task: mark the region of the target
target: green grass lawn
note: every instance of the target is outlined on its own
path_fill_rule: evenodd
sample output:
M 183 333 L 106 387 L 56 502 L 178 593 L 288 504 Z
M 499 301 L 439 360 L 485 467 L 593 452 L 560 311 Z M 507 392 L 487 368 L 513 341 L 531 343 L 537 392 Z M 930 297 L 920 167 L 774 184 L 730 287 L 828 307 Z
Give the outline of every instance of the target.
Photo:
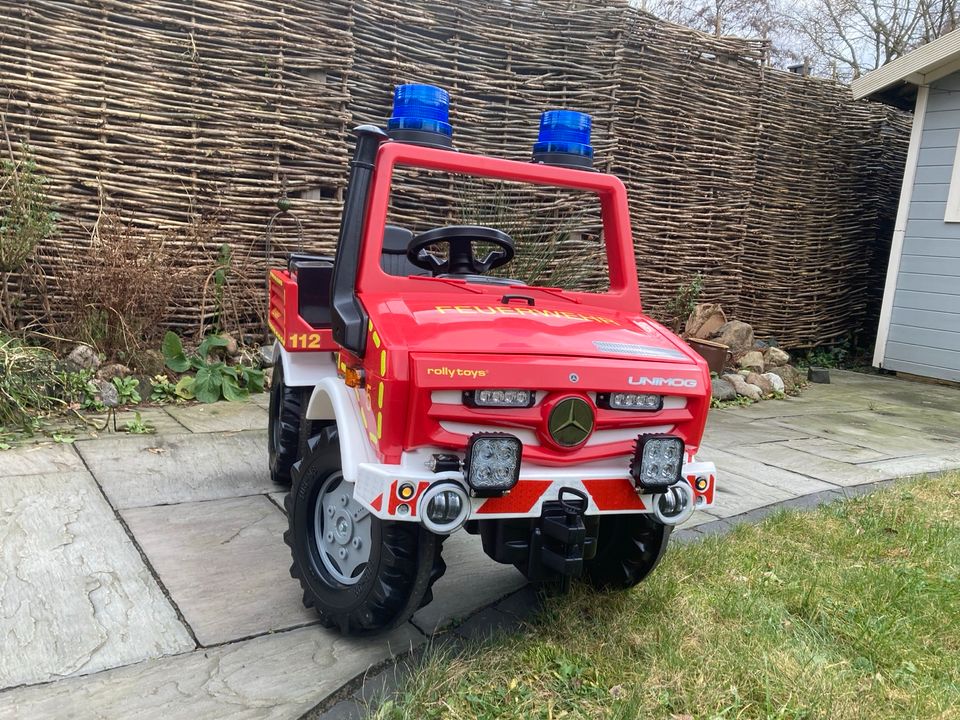
M 403 681 L 399 696 L 376 710 L 376 718 L 670 718 L 678 720 L 709 718 L 897 718 L 960 718 L 960 472 L 901 484 L 888 490 L 803 513 L 783 512 L 756 526 L 742 526 L 727 537 L 672 548 L 662 565 L 647 581 L 627 593 L 600 595 L 578 587 L 567 597 L 549 601 L 544 611 L 521 631 L 455 652 L 428 652 Z

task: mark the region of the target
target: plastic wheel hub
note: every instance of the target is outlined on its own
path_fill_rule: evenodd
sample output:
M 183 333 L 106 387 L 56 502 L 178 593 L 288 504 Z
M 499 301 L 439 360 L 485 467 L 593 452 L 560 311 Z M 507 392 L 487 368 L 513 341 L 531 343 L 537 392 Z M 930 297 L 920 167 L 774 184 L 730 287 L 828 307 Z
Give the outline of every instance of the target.
M 318 494 L 314 512 L 314 533 L 317 551 L 324 566 L 333 578 L 343 585 L 352 585 L 358 582 L 370 558 L 372 517 L 352 496 L 352 486 L 344 482 L 341 473 L 337 472 L 325 481 Z

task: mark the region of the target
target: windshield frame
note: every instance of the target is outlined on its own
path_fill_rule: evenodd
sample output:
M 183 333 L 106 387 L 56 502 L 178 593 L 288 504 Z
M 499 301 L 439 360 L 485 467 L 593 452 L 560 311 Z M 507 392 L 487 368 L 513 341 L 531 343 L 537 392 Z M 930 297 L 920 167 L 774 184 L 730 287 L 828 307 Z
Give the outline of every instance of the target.
M 420 276 L 397 277 L 384 273 L 380 261 L 384 229 L 387 220 L 394 170 L 397 166 L 439 171 L 546 186 L 572 189 L 595 193 L 599 200 L 610 288 L 603 292 L 580 292 L 544 287 L 549 292 L 564 295 L 575 302 L 640 312 L 640 298 L 626 191 L 622 182 L 613 175 L 541 164 L 503 159 L 389 141 L 382 144 L 378 151 L 367 210 L 356 289 L 358 294 L 438 293 L 450 289 L 449 280 Z M 541 286 L 490 285 L 479 283 L 463 283 L 471 289 L 484 294 L 502 295 L 506 288 L 522 287 L 534 290 Z

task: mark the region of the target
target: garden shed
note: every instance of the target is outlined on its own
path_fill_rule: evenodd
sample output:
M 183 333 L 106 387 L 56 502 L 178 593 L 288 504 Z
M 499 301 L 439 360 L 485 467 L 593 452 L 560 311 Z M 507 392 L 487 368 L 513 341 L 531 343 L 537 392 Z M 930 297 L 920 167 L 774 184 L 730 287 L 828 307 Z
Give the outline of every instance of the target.
M 855 99 L 869 98 L 915 111 L 883 296 L 873 365 L 891 370 L 956 382 L 960 381 L 960 30 L 956 30 L 854 81 L 852 88 Z

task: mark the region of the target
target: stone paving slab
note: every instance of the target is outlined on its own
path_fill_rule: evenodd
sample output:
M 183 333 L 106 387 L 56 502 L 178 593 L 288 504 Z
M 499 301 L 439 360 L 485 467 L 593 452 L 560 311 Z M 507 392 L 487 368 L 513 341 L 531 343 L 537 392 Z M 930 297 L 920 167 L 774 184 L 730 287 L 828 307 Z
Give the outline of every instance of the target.
M 406 653 L 426 640 L 409 624 L 381 638 L 349 639 L 311 627 L 256 638 L 249 641 L 131 665 L 82 679 L 70 679 L 51 685 L 16 689 L 0 694 L 0 720 L 31 718 L 47 720 L 100 720 L 126 718 L 161 718 L 165 720 L 287 720 L 298 717 L 356 676 L 396 654 Z
M 428 635 L 446 627 L 452 623 L 526 585 L 526 580 L 521 573 L 512 566 L 498 564 L 484 554 L 480 537 L 461 531 L 448 537 L 443 546 L 443 557 L 447 566 L 446 574 L 435 583 L 433 590 L 434 601 L 413 615 L 413 623 Z
M 44 444 L 24 447 L 0 452 L 0 475 L 4 478 L 35 474 L 49 474 L 63 472 L 75 472 L 84 470 L 83 462 L 71 444 Z
M 707 514 L 722 518 L 743 513 L 756 508 L 768 506 L 796 496 L 789 492 L 730 472 L 725 472 L 720 477 L 717 485 L 714 505 L 703 512 Z
M 817 436 L 783 442 L 782 444 L 793 449 L 803 451 L 815 456 L 850 463 L 861 463 L 884 459 L 888 459 L 891 455 L 877 450 L 834 439 Z
M 270 479 L 267 464 L 266 434 L 260 430 L 235 433 L 186 434 L 162 436 L 134 436 L 86 441 L 78 441 L 75 445 L 114 506 L 120 509 L 261 494 L 278 490 Z
M 805 432 L 810 435 L 832 439 L 849 444 L 872 449 L 882 453 L 889 457 L 915 455 L 929 451 L 938 451 L 956 444 L 956 438 L 944 438 L 912 430 L 873 418 L 858 417 L 848 413 L 824 413 L 776 420 L 775 424 Z
M 168 406 L 166 410 L 169 415 L 192 432 L 198 433 L 219 432 L 231 432 L 247 430 L 266 430 L 268 421 L 268 414 L 263 408 L 252 402 L 220 402 L 212 404 L 198 404 L 182 406 Z
M 874 401 L 868 410 L 883 410 L 890 406 L 897 408 L 913 408 L 919 410 L 937 410 L 947 412 L 956 412 L 960 401 L 960 389 L 952 387 L 897 379 L 889 381 L 885 385 L 872 387 L 868 390 Z
M 138 412 L 142 423 L 153 429 L 152 435 L 167 435 L 188 432 L 186 428 L 169 415 L 165 409 L 160 407 L 133 410 L 129 409 L 119 410 L 116 415 L 116 424 L 120 432 L 125 432 L 126 423 L 134 420 Z M 109 437 L 112 432 L 102 434 Z
M 956 451 L 939 456 L 923 456 L 883 460 L 863 464 L 859 467 L 878 472 L 887 477 L 896 477 L 928 473 L 937 473 L 960 468 L 960 448 Z
M 702 510 L 695 510 L 689 519 L 681 526 L 686 528 L 690 527 L 695 527 L 702 524 L 714 521 L 716 518 Z
M 70 675 L 90 673 L 194 648 L 193 641 L 88 473 L 82 472 L 4 477 L 0 486 L 0 688 L 53 680 Z
M 708 418 L 702 442 L 707 445 L 718 447 L 741 442 L 745 436 L 749 435 L 752 441 L 775 442 L 809 437 L 808 433 L 789 427 L 776 425 L 763 420 L 755 421 L 744 420 L 727 416 L 716 416 L 712 411 Z
M 277 505 L 279 509 L 285 513 L 284 506 L 285 498 L 287 494 L 287 490 L 282 492 L 274 492 L 268 494 L 271 500 Z
M 893 402 L 873 398 L 853 387 L 841 388 L 831 385 L 810 385 L 800 396 L 758 403 L 747 406 L 711 410 L 710 414 L 741 421 L 765 420 L 831 412 L 849 412 L 894 406 Z
M 730 453 L 761 462 L 765 464 L 840 486 L 855 485 L 886 479 L 892 475 L 861 465 L 854 465 L 816 456 L 781 444 L 748 444 L 727 448 Z M 723 483 L 722 476 L 718 482 Z
M 952 412 L 933 408 L 925 408 L 919 413 L 915 408 L 899 407 L 884 407 L 884 409 L 860 411 L 849 413 L 850 418 L 870 420 L 880 420 L 894 425 L 923 433 L 948 437 L 960 440 L 960 397 L 957 397 L 956 411 Z
M 299 584 L 289 577 L 290 554 L 281 537 L 288 524 L 280 510 L 264 495 L 240 498 L 128 509 L 121 513 L 141 547 L 200 643 L 206 646 L 316 622 L 316 614 L 302 605 Z
M 717 465 L 719 476 L 719 484 L 723 484 L 729 472 L 784 491 L 794 496 L 807 494 L 835 488 L 833 483 L 815 479 L 802 474 L 783 469 L 754 459 L 750 459 L 713 447 L 703 446 L 701 452 L 704 459 L 712 461 Z M 772 456 L 778 453 L 781 443 L 767 446 L 767 453 Z

